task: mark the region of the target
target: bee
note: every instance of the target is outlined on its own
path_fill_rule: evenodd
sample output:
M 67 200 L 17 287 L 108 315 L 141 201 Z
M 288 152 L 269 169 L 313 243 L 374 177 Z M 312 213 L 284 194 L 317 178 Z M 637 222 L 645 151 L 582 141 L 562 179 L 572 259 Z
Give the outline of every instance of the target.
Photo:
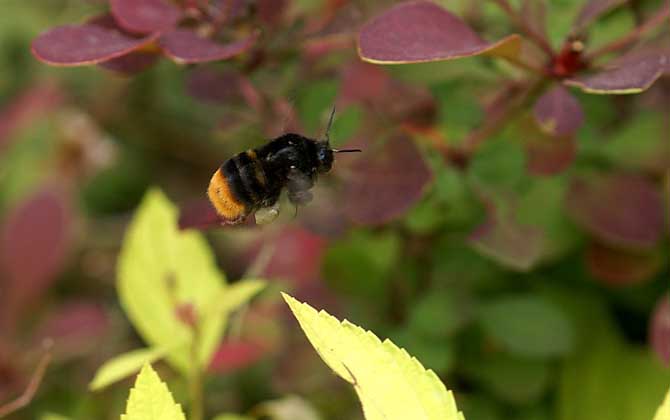
M 333 108 L 329 118 L 324 140 L 317 140 L 293 133 L 288 133 L 274 139 L 261 147 L 240 153 L 225 161 L 216 171 L 211 178 L 207 192 L 209 200 L 218 213 L 227 223 L 234 224 L 244 221 L 250 214 L 255 213 L 257 224 L 269 223 L 279 215 L 279 197 L 286 187 L 289 201 L 297 207 L 309 203 L 314 197 L 309 190 L 313 187 L 318 176 L 331 170 L 335 153 L 361 152 L 361 149 L 334 149 L 330 147 L 329 134 L 333 119 L 335 108 Z

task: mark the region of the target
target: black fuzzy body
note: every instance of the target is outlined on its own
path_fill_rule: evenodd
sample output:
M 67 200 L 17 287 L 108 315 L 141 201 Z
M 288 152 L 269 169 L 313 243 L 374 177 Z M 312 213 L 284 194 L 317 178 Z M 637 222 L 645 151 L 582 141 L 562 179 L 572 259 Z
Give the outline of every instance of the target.
M 332 152 L 325 142 L 321 142 L 296 134 L 288 133 L 273 140 L 261 147 L 237 154 L 222 164 L 220 171 L 226 180 L 235 199 L 244 205 L 248 214 L 260 208 L 269 207 L 277 202 L 283 189 L 287 188 L 290 201 L 296 204 L 304 204 L 311 199 L 311 195 L 308 191 L 313 185 L 319 173 L 327 172 L 332 162 Z M 326 168 L 323 163 L 324 148 L 327 148 L 325 153 L 329 153 L 330 161 Z

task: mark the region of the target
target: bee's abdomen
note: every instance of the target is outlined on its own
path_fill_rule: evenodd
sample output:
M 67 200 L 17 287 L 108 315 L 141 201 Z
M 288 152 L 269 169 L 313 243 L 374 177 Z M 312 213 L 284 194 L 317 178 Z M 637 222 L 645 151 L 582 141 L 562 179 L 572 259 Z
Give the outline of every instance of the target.
M 267 187 L 267 180 L 261 163 L 258 159 L 254 150 L 248 150 L 229 159 L 218 169 L 212 178 L 208 192 L 210 200 L 220 215 L 228 220 L 238 220 L 243 218 L 260 206 L 268 194 Z

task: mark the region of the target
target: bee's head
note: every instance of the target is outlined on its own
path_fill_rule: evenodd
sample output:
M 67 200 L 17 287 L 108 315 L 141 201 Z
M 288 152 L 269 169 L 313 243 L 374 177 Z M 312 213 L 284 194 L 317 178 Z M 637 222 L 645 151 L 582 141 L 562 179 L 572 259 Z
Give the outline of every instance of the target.
M 327 141 L 318 141 L 316 150 L 317 166 L 317 171 L 320 173 L 325 173 L 330 171 L 334 159 L 333 155 L 333 151 Z

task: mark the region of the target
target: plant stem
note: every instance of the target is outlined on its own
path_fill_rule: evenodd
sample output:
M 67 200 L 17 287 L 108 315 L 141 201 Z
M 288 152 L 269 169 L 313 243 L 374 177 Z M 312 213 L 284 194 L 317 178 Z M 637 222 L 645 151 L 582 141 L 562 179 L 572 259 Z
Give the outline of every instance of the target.
M 584 57 L 588 61 L 592 61 L 607 54 L 621 50 L 639 41 L 643 35 L 665 22 L 670 18 L 670 4 L 666 4 L 653 16 L 634 30 L 623 36 L 591 52 Z
M 199 355 L 200 339 L 200 330 L 197 324 L 193 326 L 193 338 L 190 351 L 191 353 L 191 371 L 188 380 L 188 384 L 190 403 L 190 407 L 189 420 L 203 420 L 203 409 L 204 405 L 203 398 L 203 384 L 204 378 L 202 368 L 200 365 Z
M 528 38 L 532 41 L 550 57 L 554 57 L 555 53 L 548 40 L 543 34 L 537 31 L 529 25 L 527 21 L 518 13 L 514 9 L 508 0 L 491 0 L 495 3 L 503 10 L 517 27 L 528 36 Z
M 0 406 L 0 418 L 4 418 L 28 405 L 33 399 L 43 379 L 48 366 L 52 359 L 51 348 L 53 344 L 50 339 L 43 344 L 45 350 L 36 367 L 24 392 L 19 397 L 4 405 Z

